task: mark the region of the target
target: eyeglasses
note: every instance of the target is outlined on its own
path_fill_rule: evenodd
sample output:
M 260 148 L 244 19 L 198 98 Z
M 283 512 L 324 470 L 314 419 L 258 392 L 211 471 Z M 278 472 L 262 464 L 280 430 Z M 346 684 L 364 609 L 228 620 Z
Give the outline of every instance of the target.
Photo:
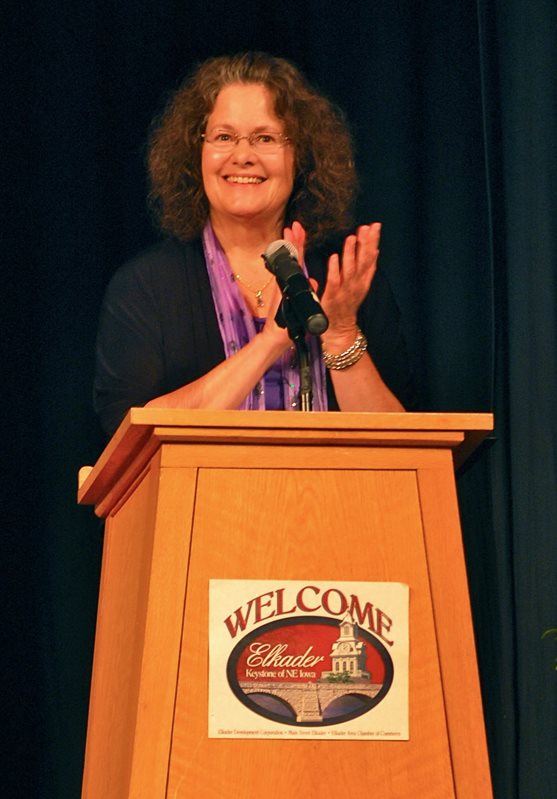
M 256 151 L 262 153 L 273 154 L 286 145 L 290 140 L 287 136 L 275 131 L 257 131 L 245 136 L 240 136 L 234 131 L 218 129 L 214 129 L 207 133 L 202 135 L 202 139 L 220 152 L 231 152 L 242 139 L 246 139 L 251 147 Z

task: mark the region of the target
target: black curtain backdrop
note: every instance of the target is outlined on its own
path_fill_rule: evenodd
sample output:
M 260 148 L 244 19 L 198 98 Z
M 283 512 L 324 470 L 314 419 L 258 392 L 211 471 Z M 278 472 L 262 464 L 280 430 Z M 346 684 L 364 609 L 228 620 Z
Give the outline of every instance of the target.
M 556 252 L 557 4 L 552 0 L 428 0 L 422 3 L 388 0 L 247 2 L 65 0 L 30 1 L 3 13 L 6 62 L 2 71 L 4 144 L 3 213 L 4 406 L 11 435 L 5 449 L 3 595 L 3 743 L 2 796 L 68 799 L 79 797 L 103 530 L 90 509 L 74 505 L 77 468 L 94 462 L 105 444 L 91 409 L 94 340 L 100 301 L 108 279 L 123 261 L 157 238 L 145 211 L 144 144 L 149 123 L 165 97 L 197 60 L 245 49 L 262 49 L 294 60 L 307 76 L 346 111 L 355 135 L 363 187 L 357 221 L 383 220 L 382 260 L 403 310 L 409 342 L 421 377 L 423 410 L 496 412 L 496 435 L 458 479 L 496 799 L 553 799 L 557 794 L 557 644 L 541 634 L 557 624 L 557 547 L 555 542 L 557 449 Z M 373 774 L 361 776 L 372 787 Z

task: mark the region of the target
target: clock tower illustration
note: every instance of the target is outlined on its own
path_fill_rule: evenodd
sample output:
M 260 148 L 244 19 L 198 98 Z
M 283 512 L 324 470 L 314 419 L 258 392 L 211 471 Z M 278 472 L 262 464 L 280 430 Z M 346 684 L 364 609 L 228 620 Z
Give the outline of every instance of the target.
M 371 674 L 366 671 L 366 645 L 358 639 L 358 626 L 354 621 L 348 610 L 340 621 L 340 635 L 332 645 L 330 656 L 333 670 L 321 674 L 321 678 L 347 676 L 354 680 L 371 680 Z

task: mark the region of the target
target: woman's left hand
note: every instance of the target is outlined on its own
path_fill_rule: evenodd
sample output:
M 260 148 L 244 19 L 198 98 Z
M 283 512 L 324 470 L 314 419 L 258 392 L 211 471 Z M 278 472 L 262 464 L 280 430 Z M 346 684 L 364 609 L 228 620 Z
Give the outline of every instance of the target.
M 370 288 L 377 266 L 381 228 L 381 223 L 371 223 L 373 224 L 360 226 L 355 235 L 349 235 L 344 242 L 341 261 L 338 254 L 331 255 L 328 262 L 328 271 L 326 287 L 321 299 L 323 308 L 329 319 L 330 326 L 325 335 L 327 349 L 337 341 L 343 344 L 346 339 L 354 340 L 357 324 L 357 313 Z
M 329 328 L 323 336 L 326 342 L 326 346 L 334 351 L 336 341 L 343 350 L 345 342 L 350 338 L 350 344 L 354 339 L 357 326 L 357 313 L 370 288 L 377 266 L 381 228 L 380 222 L 360 226 L 354 235 L 349 235 L 344 242 L 341 261 L 338 254 L 331 255 L 328 262 L 327 282 L 321 300 L 322 307 L 329 319 Z M 284 238 L 297 248 L 299 262 L 303 262 L 306 235 L 301 223 L 294 221 L 291 228 L 284 228 Z

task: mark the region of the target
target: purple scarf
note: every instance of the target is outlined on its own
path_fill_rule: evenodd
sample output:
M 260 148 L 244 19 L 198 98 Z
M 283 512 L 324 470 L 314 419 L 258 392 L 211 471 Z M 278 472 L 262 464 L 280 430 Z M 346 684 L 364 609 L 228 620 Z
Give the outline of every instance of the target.
M 213 231 L 212 225 L 209 221 L 204 229 L 202 237 L 205 259 L 207 264 L 213 298 L 226 357 L 228 358 L 248 343 L 256 334 L 255 323 L 246 305 L 235 280 L 227 258 Z M 322 362 L 319 344 L 315 336 L 308 336 L 311 363 L 313 396 L 313 410 L 320 411 L 328 409 L 324 366 Z M 297 410 L 300 378 L 292 350 L 288 350 L 277 363 L 282 375 L 285 388 L 284 393 L 286 410 Z M 248 395 L 239 408 L 251 410 L 265 410 L 265 396 L 261 380 Z

